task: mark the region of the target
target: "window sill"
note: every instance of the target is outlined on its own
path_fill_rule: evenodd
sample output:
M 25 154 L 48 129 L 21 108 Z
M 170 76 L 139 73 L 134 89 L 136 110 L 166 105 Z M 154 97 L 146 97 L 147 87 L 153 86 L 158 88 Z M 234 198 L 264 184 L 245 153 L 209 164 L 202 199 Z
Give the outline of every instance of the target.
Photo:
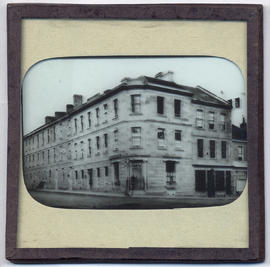
M 202 128 L 196 126 L 196 129 L 199 130 L 206 131 L 204 130 L 206 129 Z
M 166 115 L 157 113 L 157 116 L 165 118 L 167 118 L 167 116 Z
M 167 150 L 167 147 L 165 146 L 158 146 L 157 149 L 160 150 Z
M 96 156 L 99 156 L 100 154 L 100 152 L 95 153 Z
M 117 116 L 112 119 L 112 120 L 116 120 L 120 117 Z
M 137 114 L 137 112 L 133 112 L 133 113 L 128 114 L 131 116 L 142 115 L 144 114 L 138 112 Z
M 143 149 L 143 147 L 141 146 L 132 146 L 128 149 Z
M 176 147 L 175 150 L 178 151 L 184 151 L 182 148 L 178 147 Z

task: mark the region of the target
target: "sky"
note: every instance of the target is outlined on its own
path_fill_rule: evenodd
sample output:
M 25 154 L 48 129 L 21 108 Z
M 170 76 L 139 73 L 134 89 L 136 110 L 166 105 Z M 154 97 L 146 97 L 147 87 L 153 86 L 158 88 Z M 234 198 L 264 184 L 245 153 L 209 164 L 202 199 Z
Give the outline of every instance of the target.
M 237 65 L 230 61 L 222 58 L 210 57 L 197 57 L 133 58 L 84 58 L 49 59 L 37 63 L 30 68 L 24 77 L 22 93 L 23 99 L 23 130 L 25 135 L 45 123 L 45 116 L 54 116 L 54 111 L 65 111 L 66 104 L 72 104 L 73 100 L 73 94 L 82 94 L 85 100 L 95 94 L 117 86 L 124 77 L 135 78 L 142 75 L 150 76 L 154 77 L 159 72 L 166 72 L 170 70 L 174 72 L 174 81 L 179 84 L 191 86 L 195 86 L 199 85 L 226 100 L 237 97 L 241 97 L 241 108 L 232 113 L 232 123 L 238 126 L 242 119 L 242 116 L 246 117 L 246 90 L 244 80 L 241 72 Z

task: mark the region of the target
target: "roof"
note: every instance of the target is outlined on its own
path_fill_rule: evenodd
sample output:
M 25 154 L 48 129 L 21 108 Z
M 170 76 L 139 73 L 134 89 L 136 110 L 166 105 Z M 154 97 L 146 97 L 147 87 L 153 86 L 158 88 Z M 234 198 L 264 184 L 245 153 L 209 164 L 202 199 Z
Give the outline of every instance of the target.
M 173 94 L 184 95 L 190 97 L 192 103 L 223 108 L 226 109 L 230 109 L 232 108 L 231 104 L 227 101 L 219 97 L 207 90 L 199 86 L 193 87 L 183 85 L 175 83 L 176 82 L 145 76 L 140 76 L 136 78 L 124 78 L 119 85 L 111 89 L 103 91 L 103 94 L 97 94 L 87 99 L 87 101 L 79 106 L 75 107 L 71 110 L 63 113 L 61 117 L 57 117 L 52 121 L 43 125 L 24 136 L 26 138 L 37 132 L 55 124 L 58 122 L 63 120 L 96 104 L 107 98 L 112 96 L 123 90 L 145 89 L 169 93 Z

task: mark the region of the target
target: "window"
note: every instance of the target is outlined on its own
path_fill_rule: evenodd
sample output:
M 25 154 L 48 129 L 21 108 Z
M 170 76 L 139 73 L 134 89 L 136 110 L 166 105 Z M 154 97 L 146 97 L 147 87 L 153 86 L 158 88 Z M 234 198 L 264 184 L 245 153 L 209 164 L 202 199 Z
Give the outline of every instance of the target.
M 215 141 L 214 140 L 210 140 L 210 158 L 215 158 Z
M 165 146 L 165 129 L 159 128 L 158 127 L 157 134 L 158 146 Z
M 160 114 L 164 114 L 164 97 L 158 96 L 157 97 L 157 113 Z
M 221 141 L 221 148 L 222 158 L 226 158 L 227 146 L 227 145 L 226 141 Z
M 242 146 L 238 146 L 238 160 L 242 161 L 243 159 L 243 147 Z
M 100 118 L 99 113 L 99 108 L 96 108 L 96 120 L 98 125 L 99 123 L 99 116 Z
M 118 130 L 114 130 L 114 149 L 117 149 L 118 147 Z
M 224 171 L 217 171 L 215 172 L 216 180 L 216 188 L 215 186 L 216 191 L 224 191 L 225 189 L 225 184 Z
M 77 133 L 77 119 L 75 117 L 74 121 L 75 133 L 76 135 Z
M 97 168 L 97 177 L 100 177 L 100 168 Z
M 39 147 L 39 134 L 37 134 L 37 147 Z
M 132 111 L 134 113 L 140 113 L 141 111 L 141 96 L 139 95 L 131 95 L 131 99 Z
M 45 143 L 44 138 L 45 140 L 44 135 L 44 130 L 42 133 L 42 146 L 44 146 L 44 141 Z
M 203 110 L 198 109 L 196 113 L 196 127 L 199 128 L 203 128 Z
M 214 112 L 209 111 L 211 112 L 208 113 L 208 117 L 209 129 L 214 129 Z
M 175 140 L 177 141 L 181 141 L 181 132 L 183 131 L 179 130 L 175 130 Z
M 84 179 L 84 170 L 81 170 L 81 178 Z
M 76 161 L 77 157 L 77 143 L 75 143 L 74 146 L 74 158 Z
M 104 134 L 104 147 L 107 148 L 108 146 L 108 134 Z
M 168 184 L 172 185 L 176 183 L 175 176 L 175 161 L 166 161 L 166 168 L 167 180 L 167 184 Z
M 78 177 L 78 171 L 75 171 L 75 178 L 77 181 Z
M 135 146 L 141 146 L 141 128 L 139 127 L 133 127 L 131 128 L 132 138 L 132 145 Z
M 56 130 L 54 125 L 53 130 L 54 141 L 56 141 Z
M 44 165 L 45 156 L 45 153 L 46 152 L 42 151 L 42 161 Z
M 83 115 L 80 116 L 81 127 L 81 131 L 83 131 L 84 128 Z
M 204 152 L 203 151 L 203 145 L 204 147 L 203 143 L 203 139 L 198 139 L 197 142 L 197 153 L 198 157 L 203 157 Z
M 120 186 L 120 182 L 119 169 L 119 162 L 115 162 L 113 163 L 114 169 L 114 183 L 116 186 Z
M 47 133 L 47 142 L 50 143 L 50 132 L 48 128 Z M 34 143 L 34 138 L 33 140 L 33 145 Z
M 109 170 L 107 165 L 105 168 L 105 176 L 108 176 Z
M 81 150 L 81 159 L 85 158 L 84 157 L 84 142 L 82 141 L 80 142 Z
M 225 120 L 226 115 L 222 113 L 221 115 L 220 113 L 220 129 L 223 131 L 225 131 L 226 127 Z
M 88 139 L 88 155 L 90 158 L 92 153 L 91 148 L 91 139 Z
M 174 111 L 175 117 L 180 117 L 181 115 L 181 101 L 177 99 L 175 99 L 174 102 Z
M 203 170 L 195 170 L 195 190 L 198 192 L 205 192 L 206 190 L 206 172 Z
M 88 126 L 90 129 L 91 125 L 91 112 L 89 112 L 87 113 L 88 117 Z
M 53 148 L 54 162 L 56 162 L 56 150 L 57 149 Z
M 240 108 L 240 98 L 238 97 L 239 98 L 235 98 L 235 108 Z
M 68 159 L 71 159 L 72 155 L 70 154 L 72 153 L 71 150 L 71 143 L 68 143 L 68 157 L 67 155 Z
M 49 170 L 49 176 L 51 179 L 51 170 Z
M 50 150 L 49 149 L 47 154 L 48 156 L 48 163 L 50 163 Z
M 118 99 L 114 99 L 113 101 L 114 111 L 114 117 L 117 118 L 118 116 Z
M 96 145 L 98 151 L 100 148 L 100 138 L 98 135 L 96 138 Z
M 107 120 L 108 108 L 108 104 L 104 104 L 103 106 L 104 110 L 104 122 L 108 121 Z

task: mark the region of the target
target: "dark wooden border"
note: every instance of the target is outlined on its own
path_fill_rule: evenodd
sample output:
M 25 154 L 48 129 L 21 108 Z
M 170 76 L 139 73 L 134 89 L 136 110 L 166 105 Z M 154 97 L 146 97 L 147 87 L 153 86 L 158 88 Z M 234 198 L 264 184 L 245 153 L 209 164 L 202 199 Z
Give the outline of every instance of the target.
M 9 4 L 7 8 L 8 44 L 8 149 L 7 194 L 6 245 L 6 258 L 13 262 L 21 263 L 32 262 L 155 262 L 260 262 L 264 260 L 264 165 L 263 132 L 263 19 L 262 5 L 222 5 L 210 4 L 134 5 L 71 5 L 49 4 Z M 252 153 L 248 153 L 249 190 L 248 194 L 249 200 L 249 248 L 244 249 L 224 248 L 136 248 L 122 249 L 108 248 L 104 249 L 94 248 L 16 248 L 17 227 L 18 191 L 20 148 L 20 115 L 21 37 L 21 22 L 23 18 L 47 18 L 84 19 L 88 18 L 103 19 L 159 19 L 174 20 L 185 19 L 192 20 L 247 21 L 248 69 L 247 81 L 248 99 L 248 150 Z

